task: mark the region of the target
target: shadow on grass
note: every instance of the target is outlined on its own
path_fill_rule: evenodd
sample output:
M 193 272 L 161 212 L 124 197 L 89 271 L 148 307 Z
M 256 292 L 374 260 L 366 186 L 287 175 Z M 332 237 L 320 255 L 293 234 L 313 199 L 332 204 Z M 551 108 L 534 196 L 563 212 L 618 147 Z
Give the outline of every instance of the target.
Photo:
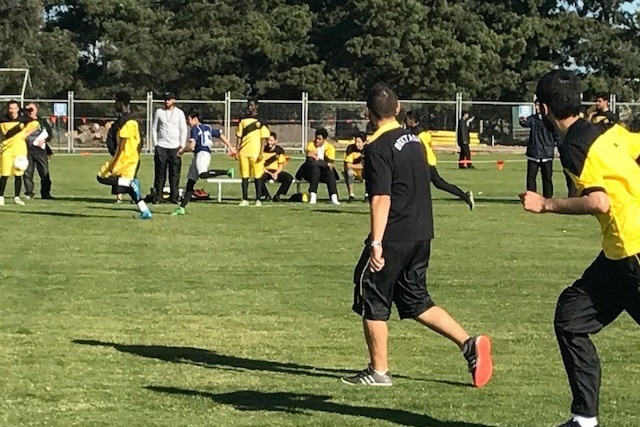
M 91 203 L 109 203 L 113 204 L 115 199 L 111 198 L 99 197 L 75 196 L 56 196 L 56 201 L 76 202 Z
M 76 344 L 94 346 L 111 347 L 119 351 L 147 358 L 162 360 L 168 362 L 190 364 L 215 369 L 238 371 L 264 371 L 314 377 L 336 378 L 340 374 L 352 374 L 352 370 L 318 368 L 313 366 L 283 362 L 252 359 L 220 354 L 210 350 L 190 347 L 177 347 L 154 345 L 129 345 L 91 340 L 84 340 L 78 339 L 72 341 Z
M 11 211 L 8 210 L 4 213 L 10 213 L 22 215 L 50 216 L 56 217 L 77 218 L 110 218 L 108 219 L 117 218 L 120 220 L 121 216 L 95 215 L 90 215 L 78 213 L 61 212 L 53 211 L 23 211 L 19 210 Z
M 516 195 L 512 198 L 480 198 L 476 196 L 475 199 L 476 204 L 521 204 L 520 200 Z
M 312 209 L 311 212 L 318 213 L 340 214 L 365 215 L 369 215 L 369 210 L 355 210 L 333 209 Z
M 397 425 L 415 427 L 490 427 L 486 425 L 459 421 L 441 421 L 429 416 L 400 409 L 354 406 L 330 401 L 331 396 L 285 392 L 267 392 L 244 390 L 226 393 L 215 393 L 170 387 L 146 386 L 147 390 L 165 394 L 209 398 L 219 404 L 228 405 L 239 411 L 263 411 L 302 415 L 317 412 L 358 417 L 379 421 L 386 421 Z M 365 420 L 362 425 L 368 425 Z

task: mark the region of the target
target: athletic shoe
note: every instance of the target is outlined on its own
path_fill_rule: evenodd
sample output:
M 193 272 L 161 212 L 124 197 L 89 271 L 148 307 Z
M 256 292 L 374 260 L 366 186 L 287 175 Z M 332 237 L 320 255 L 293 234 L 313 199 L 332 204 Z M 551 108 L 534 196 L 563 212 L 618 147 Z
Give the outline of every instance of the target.
M 485 386 L 491 378 L 493 371 L 493 363 L 491 357 L 491 343 L 489 337 L 480 334 L 479 336 L 473 337 L 466 341 L 463 347 L 463 354 L 468 363 L 469 371 L 472 375 L 474 386 L 479 388 Z
M 178 207 L 171 215 L 171 216 L 175 216 L 184 215 L 186 214 L 186 212 L 185 208 L 181 207 Z
M 27 194 L 26 193 L 24 197 L 26 201 L 27 200 L 29 200 L 33 197 L 31 195 Z
M 277 195 L 273 197 L 272 201 L 277 203 L 282 202 L 282 200 L 280 196 L 281 195 Z
M 141 194 L 140 183 L 138 179 L 136 178 L 132 180 L 130 185 L 134 192 L 137 200 L 141 200 L 142 199 Z
M 150 210 L 145 210 L 147 211 L 140 212 L 137 217 L 137 219 L 145 220 L 150 219 L 152 218 L 152 214 Z
M 249 201 L 247 200 L 242 200 L 239 204 L 239 206 L 243 207 L 248 206 L 249 206 Z
M 346 384 L 353 385 L 384 386 L 392 386 L 393 383 L 391 374 L 388 372 L 382 375 L 375 372 L 370 365 L 367 368 L 359 372 L 355 375 L 350 377 L 345 377 L 341 378 L 341 381 Z
M 256 200 L 255 202 L 255 206 L 258 207 L 262 206 L 262 202 L 260 200 Z
M 0 196 L 0 206 L 4 206 L 5 204 L 5 200 L 4 196 Z
M 235 170 L 236 169 L 232 168 L 227 171 L 227 173 L 228 177 L 232 179 L 235 177 Z
M 579 423 L 573 419 L 571 419 L 564 423 L 557 427 L 581 427 Z M 599 425 L 596 425 L 596 427 L 599 427 Z
M 355 197 L 354 195 L 350 195 L 348 199 L 348 203 L 351 203 L 355 201 Z
M 23 206 L 26 204 L 20 199 L 21 198 L 16 196 L 15 198 L 14 196 L 14 203 L 17 205 Z
M 465 202 L 467 203 L 471 211 L 472 210 L 473 210 L 475 206 L 474 196 L 472 191 L 470 191 L 466 193 L 466 194 Z
M 55 197 L 50 194 L 46 194 L 48 195 L 43 195 L 42 194 L 41 199 L 46 200 L 55 200 Z
M 334 195 L 331 195 L 330 200 L 333 205 L 339 205 L 341 204 L 339 200 L 337 195 L 336 194 L 332 194 Z

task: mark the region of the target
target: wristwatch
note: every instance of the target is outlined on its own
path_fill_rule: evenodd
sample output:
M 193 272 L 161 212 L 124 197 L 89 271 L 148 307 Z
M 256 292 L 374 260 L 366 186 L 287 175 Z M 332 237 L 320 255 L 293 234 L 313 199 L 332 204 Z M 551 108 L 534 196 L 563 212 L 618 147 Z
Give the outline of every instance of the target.
M 382 246 L 380 241 L 373 241 L 370 243 L 370 247 L 380 247 Z

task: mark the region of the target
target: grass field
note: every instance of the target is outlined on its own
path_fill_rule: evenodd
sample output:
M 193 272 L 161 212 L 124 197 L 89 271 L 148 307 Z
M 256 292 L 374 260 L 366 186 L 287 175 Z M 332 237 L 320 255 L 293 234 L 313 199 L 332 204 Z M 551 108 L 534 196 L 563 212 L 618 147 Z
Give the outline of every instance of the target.
M 368 230 L 368 206 L 361 202 L 342 206 L 291 204 L 239 208 L 236 200 L 191 203 L 186 217 L 170 217 L 173 205 L 156 206 L 153 221 L 134 221 L 132 204 L 114 205 L 108 189 L 96 183 L 95 173 L 105 156 L 54 156 L 52 163 L 55 201 L 30 200 L 23 208 L 10 203 L 0 210 L 3 240 L 0 256 L 0 426 L 284 426 L 541 427 L 557 425 L 568 417 L 569 393 L 553 334 L 552 321 L 555 302 L 561 290 L 575 279 L 599 252 L 599 228 L 593 217 L 538 216 L 523 213 L 516 197 L 524 182 L 524 162 L 509 163 L 499 172 L 492 155 L 478 156 L 478 170 L 458 171 L 453 163 L 440 164 L 439 171 L 448 180 L 475 192 L 478 205 L 474 212 L 442 192 L 433 191 L 436 232 L 429 275 L 431 295 L 473 333 L 487 333 L 493 338 L 496 368 L 494 380 L 484 389 L 472 389 L 464 360 L 453 344 L 410 321 L 391 320 L 390 358 L 395 387 L 368 389 L 342 385 L 339 376 L 363 368 L 367 362 L 359 318 L 350 312 L 352 293 L 351 274 Z M 600 425 L 618 427 L 640 426 L 637 328 L 626 314 L 596 337 L 604 368 Z M 146 156 L 140 173 L 144 189 L 151 185 L 152 159 Z M 565 196 L 564 178 L 556 165 L 556 194 Z M 238 198 L 239 188 L 225 187 L 225 196 Z M 231 165 L 230 160 L 216 157 L 215 166 Z

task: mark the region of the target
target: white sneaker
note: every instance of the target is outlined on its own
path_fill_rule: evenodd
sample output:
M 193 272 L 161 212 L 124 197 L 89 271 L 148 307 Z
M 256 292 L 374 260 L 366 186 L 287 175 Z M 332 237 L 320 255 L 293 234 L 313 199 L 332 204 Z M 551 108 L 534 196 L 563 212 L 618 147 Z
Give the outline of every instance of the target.
M 333 205 L 339 205 L 341 204 L 338 198 L 337 194 L 332 194 L 330 198 Z
M 262 202 L 260 200 L 256 200 L 255 202 L 255 206 L 259 207 L 262 206 Z
M 317 202 L 317 194 L 312 192 L 310 193 L 309 194 L 309 204 L 316 204 Z
M 245 207 L 243 206 L 249 206 L 249 201 L 247 200 L 242 200 L 239 204 L 239 206 Z
M 24 196 L 25 200 L 30 200 L 31 198 L 31 196 L 30 195 L 26 195 Z
M 14 196 L 14 203 L 17 205 L 23 206 L 26 204 L 20 199 L 21 198 L 16 196 L 15 198 Z
M 0 206 L 4 206 L 5 204 L 5 200 L 4 196 L 0 196 Z

